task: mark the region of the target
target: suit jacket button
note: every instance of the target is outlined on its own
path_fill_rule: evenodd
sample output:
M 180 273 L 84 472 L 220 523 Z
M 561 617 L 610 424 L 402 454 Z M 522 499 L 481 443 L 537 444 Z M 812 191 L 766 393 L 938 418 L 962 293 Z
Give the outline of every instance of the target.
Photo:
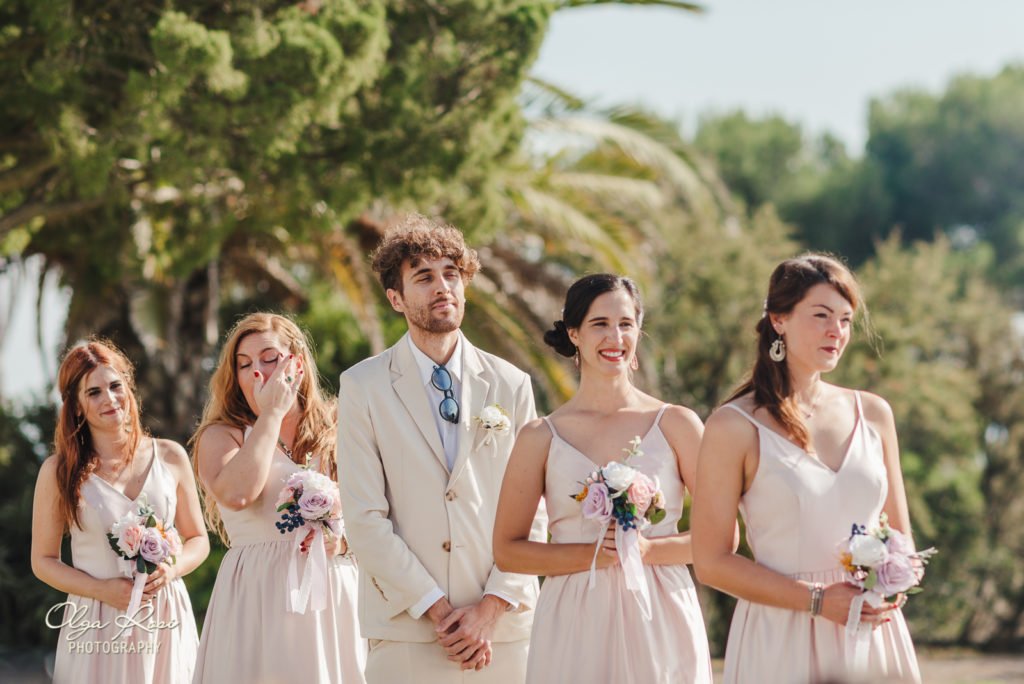
M 451 546 L 450 541 L 444 541 L 442 545 L 443 550 L 447 552 L 450 552 Z
M 446 498 L 449 502 L 453 501 L 456 497 L 456 495 L 454 491 L 450 491 L 445 494 Z

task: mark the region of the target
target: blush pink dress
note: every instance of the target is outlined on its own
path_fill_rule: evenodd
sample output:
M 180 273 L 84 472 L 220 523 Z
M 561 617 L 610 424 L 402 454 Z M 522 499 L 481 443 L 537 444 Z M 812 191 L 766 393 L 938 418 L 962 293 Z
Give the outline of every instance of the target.
M 250 682 L 262 684 L 363 684 L 367 642 L 360 637 L 357 619 L 357 569 L 353 558 L 329 557 L 326 608 L 320 611 L 288 612 L 287 574 L 297 535 L 306 536 L 306 526 L 282 535 L 274 524 L 281 519 L 274 503 L 286 479 L 301 468 L 276 448 L 264 492 L 249 506 L 238 511 L 219 508 L 232 545 L 219 568 L 203 627 L 194 683 L 221 684 L 228 682 Z M 302 557 L 297 567 L 301 578 L 306 559 Z
M 626 587 L 621 566 L 596 570 L 596 586 L 588 589 L 589 571 L 547 578 L 543 583 L 533 623 L 528 663 L 527 682 L 537 684 L 572 682 L 614 682 L 618 684 L 712 684 L 712 675 L 707 637 L 695 589 L 687 565 L 643 565 L 651 600 L 651 620 L 646 620 L 634 595 Z M 581 482 L 599 466 L 559 436 L 550 420 L 545 419 L 553 435 L 547 461 L 544 494 L 548 513 L 551 543 L 596 543 L 601 533 L 602 524 L 582 517 L 580 504 L 570 496 L 579 491 Z M 666 503 L 666 517 L 658 524 L 647 527 L 642 533 L 649 538 L 676 534 L 684 499 L 684 485 L 679 475 L 676 457 L 658 425 L 666 407 L 662 407 L 641 445 L 643 455 L 628 462 L 649 476 L 658 478 Z
M 754 481 L 739 502 L 748 541 L 757 562 L 783 575 L 825 585 L 845 580 L 839 564 L 837 546 L 849 536 L 853 523 L 876 527 L 888 492 L 881 438 L 864 420 L 860 394 L 856 393 L 856 424 L 843 460 L 836 472 L 732 403 L 724 407 L 741 413 L 758 428 L 760 459 Z M 740 600 L 735 608 L 727 644 L 724 677 L 726 683 L 770 682 L 781 684 L 801 684 L 854 674 L 846 660 L 843 626 L 823 618 L 812 618 L 808 611 L 795 611 Z M 867 681 L 921 681 L 915 652 L 902 612 L 892 611 L 892 620 L 872 632 L 867 672 L 855 674 Z
M 57 646 L 53 681 L 57 684 L 108 684 L 112 682 L 136 682 L 144 684 L 189 682 L 192 675 L 198 641 L 195 620 L 183 579 L 177 578 L 156 593 L 150 608 L 142 607 L 135 620 L 146 627 L 132 627 L 131 632 L 119 635 L 118 619 L 124 620 L 125 613 L 96 599 L 69 594 L 68 601 L 76 606 L 78 612 L 73 619 L 68 606 L 61 621 L 58 610 L 49 617 L 51 624 L 63 622 Z M 136 509 L 143 496 L 159 518 L 172 523 L 176 512 L 176 481 L 157 455 L 155 439 L 152 458 L 140 495 L 133 500 L 96 475 L 89 475 L 82 484 L 79 510 L 81 529 L 73 525 L 70 532 L 73 566 L 97 578 L 130 577 L 130 564 L 119 557 L 110 546 L 106 536 L 115 521 Z M 75 627 L 85 622 L 98 623 L 105 626 L 80 631 Z

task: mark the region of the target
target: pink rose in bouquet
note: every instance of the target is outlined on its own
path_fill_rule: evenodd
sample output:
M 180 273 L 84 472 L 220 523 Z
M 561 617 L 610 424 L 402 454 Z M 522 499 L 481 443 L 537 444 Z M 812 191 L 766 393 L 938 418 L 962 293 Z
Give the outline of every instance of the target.
M 175 557 L 181 554 L 183 546 L 180 536 L 175 528 L 171 527 L 163 531 L 169 546 L 171 555 Z
M 123 557 L 128 558 L 135 557 L 138 553 L 143 540 L 145 529 L 141 524 L 132 524 L 130 525 L 125 525 L 119 530 L 120 534 L 117 538 L 116 549 Z
M 656 483 L 643 473 L 638 471 L 627 491 L 628 500 L 636 506 L 640 514 L 644 515 L 653 502 L 655 497 L 659 490 Z

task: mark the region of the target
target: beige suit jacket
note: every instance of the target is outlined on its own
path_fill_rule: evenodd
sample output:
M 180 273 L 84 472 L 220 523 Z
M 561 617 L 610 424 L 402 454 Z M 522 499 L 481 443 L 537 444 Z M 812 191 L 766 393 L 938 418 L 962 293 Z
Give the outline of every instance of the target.
M 451 473 L 448 469 L 441 441 L 432 413 L 438 409 L 429 400 L 406 336 L 391 348 L 350 368 L 341 375 L 339 393 L 338 473 L 347 538 L 359 564 L 359 617 L 363 638 L 429 643 L 437 638 L 428 618 L 413 619 L 407 611 L 437 585 L 456 608 L 478 602 L 485 593 L 495 593 L 519 601 L 518 609 L 503 616 L 495 627 L 494 642 L 528 639 L 539 587 L 536 577 L 500 572 L 493 563 L 492 532 L 500 486 L 517 430 L 536 416 L 530 377 L 502 359 L 476 349 L 464 338 L 459 449 Z M 485 406 L 500 404 L 511 416 L 512 430 L 491 436 L 474 419 Z M 544 515 L 538 515 L 531 537 L 544 542 L 546 531 Z

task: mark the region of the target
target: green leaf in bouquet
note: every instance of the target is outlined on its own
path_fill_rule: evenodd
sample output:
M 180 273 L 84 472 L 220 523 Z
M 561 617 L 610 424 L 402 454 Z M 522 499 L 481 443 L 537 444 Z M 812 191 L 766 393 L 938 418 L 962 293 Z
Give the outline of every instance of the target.
M 920 593 L 924 590 L 920 586 L 915 586 L 905 591 L 904 594 L 908 595 L 912 595 Z
M 656 508 L 649 514 L 648 518 L 651 523 L 656 525 L 662 521 L 666 516 L 666 510 L 662 508 Z
M 107 535 L 108 541 L 110 545 L 114 552 L 123 558 L 123 554 L 121 550 L 118 545 L 118 541 L 115 535 L 108 533 Z
M 148 528 L 157 527 L 157 520 L 151 513 L 146 520 L 146 527 Z
M 275 509 L 277 512 L 281 512 L 288 509 L 292 502 L 290 501 L 288 502 L 283 503 Z
M 151 574 L 155 572 L 157 568 L 157 564 L 147 561 L 145 563 L 145 570 L 146 574 Z
M 140 555 L 136 557 L 136 570 L 140 573 L 147 573 L 146 566 L 146 562 L 143 557 Z
M 867 590 L 872 590 L 876 585 L 878 580 L 876 570 L 875 568 L 871 568 L 865 580 L 864 588 Z

